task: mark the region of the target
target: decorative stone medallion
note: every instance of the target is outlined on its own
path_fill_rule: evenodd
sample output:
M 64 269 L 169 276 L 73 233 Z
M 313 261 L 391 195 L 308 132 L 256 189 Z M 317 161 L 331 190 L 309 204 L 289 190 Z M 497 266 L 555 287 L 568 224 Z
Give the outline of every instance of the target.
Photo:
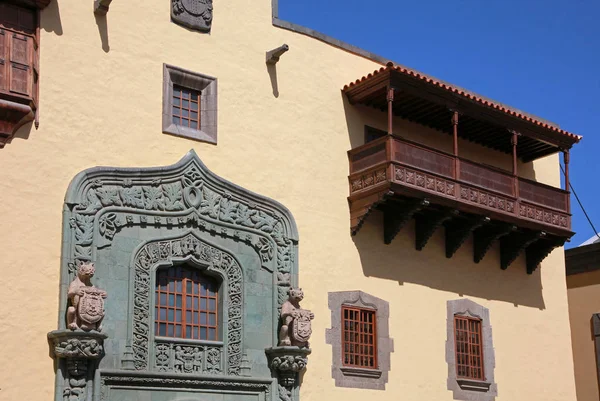
M 213 16 L 213 9 L 212 0 L 172 0 L 172 5 L 171 18 L 176 23 L 197 31 L 205 33 L 210 33 Z

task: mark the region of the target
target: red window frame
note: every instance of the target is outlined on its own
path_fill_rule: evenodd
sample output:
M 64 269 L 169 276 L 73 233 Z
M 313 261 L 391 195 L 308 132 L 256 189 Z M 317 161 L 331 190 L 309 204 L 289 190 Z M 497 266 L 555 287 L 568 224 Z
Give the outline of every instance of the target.
M 185 266 L 175 266 L 158 270 L 156 274 L 155 305 L 155 336 L 215 341 L 219 341 L 219 284 L 217 280 L 204 274 L 199 270 Z
M 377 332 L 376 311 L 371 309 L 347 306 L 342 306 L 342 328 L 341 332 L 342 338 L 342 363 L 344 366 L 368 369 L 378 369 L 377 352 Z
M 476 380 L 485 380 L 483 347 L 482 330 L 482 323 L 481 319 L 464 316 L 454 315 L 454 322 L 455 349 L 456 365 L 456 370 L 457 378 L 464 378 Z

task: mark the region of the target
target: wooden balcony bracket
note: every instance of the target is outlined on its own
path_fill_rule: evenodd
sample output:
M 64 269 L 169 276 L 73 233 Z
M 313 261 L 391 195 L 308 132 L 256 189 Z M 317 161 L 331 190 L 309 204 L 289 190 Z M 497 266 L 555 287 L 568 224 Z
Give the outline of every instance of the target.
M 466 218 L 460 219 L 458 218 L 454 219 L 447 224 L 445 228 L 445 235 L 446 257 L 451 258 L 464 243 L 469 236 L 478 228 L 489 223 L 491 221 L 489 217 L 471 216 Z
M 505 236 L 500 239 L 500 249 L 501 269 L 506 270 L 517 258 L 524 250 L 536 241 L 546 236 L 546 233 L 542 231 L 531 231 L 527 232 L 514 232 L 509 235 Z
M 395 193 L 392 191 L 387 191 L 379 195 L 376 194 L 373 196 L 377 196 L 377 199 L 367 207 L 366 211 L 362 215 L 358 215 L 356 224 L 351 227 L 351 235 L 354 236 L 359 232 L 362 226 L 368 217 L 372 212 L 372 211 L 377 209 L 381 204 L 385 204 L 388 198 L 392 197 Z M 352 212 L 352 201 L 349 201 L 351 210 Z
M 565 238 L 553 237 L 555 238 L 541 239 L 530 245 L 526 250 L 526 263 L 527 273 L 532 274 L 536 270 L 539 265 L 555 248 L 563 246 L 566 240 Z
M 480 263 L 489 250 L 494 242 L 518 229 L 516 226 L 509 224 L 496 224 L 494 225 L 487 225 L 480 227 L 475 230 L 473 235 L 474 239 L 474 263 Z
M 453 209 L 449 209 L 438 212 L 430 212 L 420 215 L 416 215 L 415 220 L 415 246 L 416 250 L 422 250 L 428 242 L 431 237 L 438 228 L 447 221 L 459 215 L 458 210 Z
M 426 199 L 409 199 L 391 203 L 384 208 L 384 243 L 389 245 L 400 231 L 410 220 L 414 215 L 416 213 L 429 205 L 429 201 Z

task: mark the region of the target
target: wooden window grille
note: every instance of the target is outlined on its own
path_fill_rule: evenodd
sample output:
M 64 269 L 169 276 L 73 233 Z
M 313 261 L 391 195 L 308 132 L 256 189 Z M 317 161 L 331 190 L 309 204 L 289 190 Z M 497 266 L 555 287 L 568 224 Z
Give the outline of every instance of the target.
M 178 85 L 173 85 L 173 95 L 172 118 L 174 124 L 195 129 L 201 129 L 200 111 L 201 103 L 201 92 L 183 87 Z
M 456 363 L 457 377 L 478 380 L 485 380 L 482 337 L 482 323 L 480 319 L 463 316 L 454 316 L 455 343 Z
M 376 311 L 368 309 L 345 306 L 342 306 L 342 327 L 343 365 L 346 366 L 373 369 L 378 369 L 377 358 L 377 350 L 376 315 Z
M 218 291 L 219 285 L 216 280 L 203 274 L 199 270 L 183 266 L 176 266 L 158 270 L 156 284 L 155 331 L 156 335 L 179 338 L 216 341 L 218 337 L 218 312 L 219 308 Z

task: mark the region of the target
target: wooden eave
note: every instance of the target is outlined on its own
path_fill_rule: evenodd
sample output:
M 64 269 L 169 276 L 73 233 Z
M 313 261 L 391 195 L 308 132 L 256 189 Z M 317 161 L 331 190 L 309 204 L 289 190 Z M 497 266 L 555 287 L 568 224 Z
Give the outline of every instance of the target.
M 343 89 L 351 104 L 362 104 L 385 111 L 388 107 L 386 95 L 389 88 L 395 89 L 396 93 L 393 104 L 393 114 L 397 116 L 449 134 L 452 133 L 451 119 L 452 111 L 456 110 L 461 114 L 458 132 L 459 137 L 470 141 L 508 154 L 512 151 L 511 142 L 512 130 L 521 134 L 517 148 L 518 157 L 525 162 L 531 161 L 571 147 L 582 138 L 559 129 L 547 123 L 507 111 L 496 104 L 455 90 L 450 90 L 448 86 L 426 80 L 418 75 L 411 75 L 389 66 L 348 86 Z

